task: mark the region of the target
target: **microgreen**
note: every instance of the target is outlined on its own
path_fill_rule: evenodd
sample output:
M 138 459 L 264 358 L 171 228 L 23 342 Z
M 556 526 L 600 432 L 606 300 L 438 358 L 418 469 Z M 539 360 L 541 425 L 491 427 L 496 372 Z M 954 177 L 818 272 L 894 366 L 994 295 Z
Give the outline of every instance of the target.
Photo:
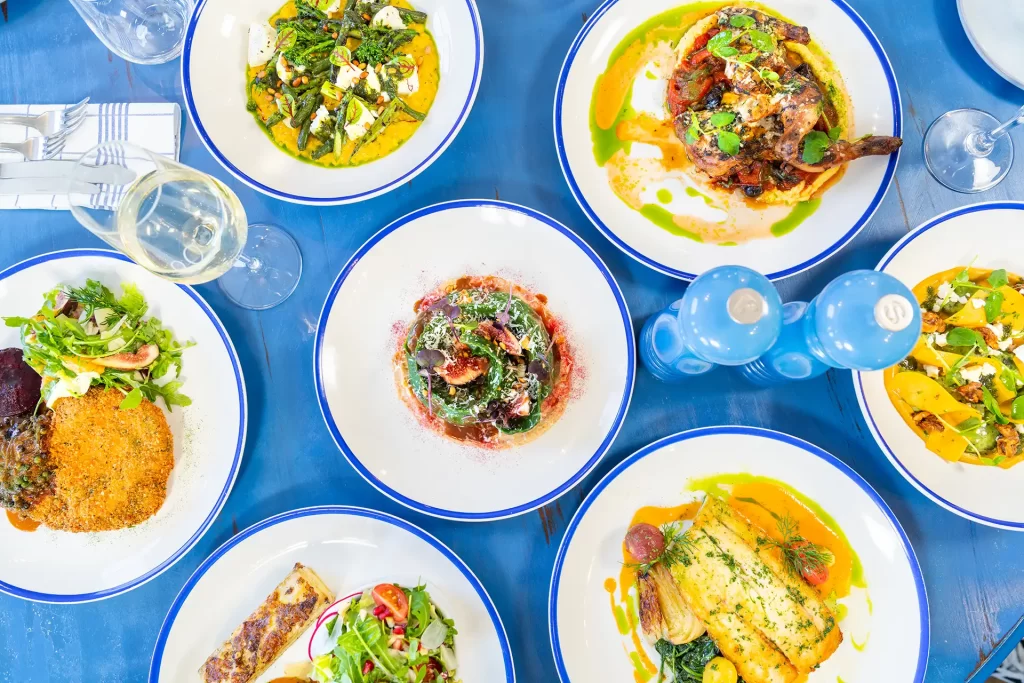
M 955 347 L 965 347 L 974 346 L 980 348 L 986 346 L 983 337 L 976 331 L 969 328 L 962 328 L 958 327 L 947 333 L 947 345 Z
M 987 387 L 983 386 L 982 388 L 983 394 L 983 401 L 985 406 L 993 415 L 996 422 L 1003 424 L 1007 424 L 1009 421 L 1002 413 L 996 400 Z
M 828 136 L 830 140 L 834 142 L 839 140 L 842 133 L 842 127 L 838 125 L 830 128 L 828 132 Z
M 833 142 L 828 135 L 820 131 L 812 131 L 805 136 L 802 157 L 804 162 L 810 164 L 816 164 L 822 161 L 826 151 Z
M 1006 269 L 999 269 L 994 271 L 989 275 L 988 280 L 992 288 L 996 289 L 1008 285 L 1008 275 Z
M 987 322 L 992 323 L 999 317 L 1004 299 L 1003 293 L 997 290 L 990 292 L 986 299 L 984 308 L 986 316 Z
M 730 21 L 730 25 L 743 30 L 737 33 L 730 30 L 721 31 L 708 41 L 706 48 L 713 56 L 752 69 L 770 89 L 775 90 L 780 76 L 770 68 L 760 69 L 750 64 L 763 54 L 774 52 L 777 46 L 774 38 L 767 33 L 751 27 L 755 25 L 754 19 L 747 15 L 734 15 Z M 733 45 L 744 36 L 748 36 L 752 48 L 750 52 L 742 53 Z M 726 144 L 731 146 L 731 142 Z
M 629 566 L 636 568 L 639 573 L 646 574 L 657 564 L 663 564 L 667 569 L 676 564 L 689 564 L 693 543 L 686 535 L 679 523 L 669 523 L 661 526 L 661 531 L 665 541 L 664 550 L 650 562 L 634 564 Z
M 740 137 L 734 132 L 723 128 L 732 124 L 736 121 L 736 113 L 727 111 L 722 111 L 712 114 L 707 123 L 708 129 L 703 129 L 699 124 L 696 113 L 690 111 L 691 121 L 686 133 L 686 140 L 688 144 L 694 144 L 702 135 L 711 134 L 716 135 L 716 143 L 719 150 L 728 155 L 733 156 L 738 153 L 741 145 Z

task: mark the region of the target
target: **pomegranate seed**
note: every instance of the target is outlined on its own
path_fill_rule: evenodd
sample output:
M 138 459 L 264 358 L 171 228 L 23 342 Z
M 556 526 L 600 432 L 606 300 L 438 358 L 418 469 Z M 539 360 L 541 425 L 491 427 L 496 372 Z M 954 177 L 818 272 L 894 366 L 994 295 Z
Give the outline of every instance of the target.
M 363 666 L 362 673 L 364 676 L 370 673 L 375 667 L 374 663 L 368 660 Z
M 373 611 L 373 615 L 377 618 L 383 620 L 390 614 L 390 610 L 384 605 L 377 605 Z
M 398 625 L 394 627 L 393 632 L 395 635 L 404 635 L 406 630 L 404 626 L 400 625 Z

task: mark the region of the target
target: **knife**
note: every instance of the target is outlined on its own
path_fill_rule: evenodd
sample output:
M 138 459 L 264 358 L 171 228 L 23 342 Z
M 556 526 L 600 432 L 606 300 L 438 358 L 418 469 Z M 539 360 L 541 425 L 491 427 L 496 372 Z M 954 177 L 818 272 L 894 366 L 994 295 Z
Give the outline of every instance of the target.
M 9 178 L 0 180 L 0 195 L 15 195 L 32 194 L 59 195 L 72 193 L 90 195 L 98 194 L 101 190 L 99 186 L 80 181 L 72 181 L 65 178 Z
M 66 160 L 49 160 L 45 161 L 17 162 L 0 164 L 0 179 L 27 178 L 51 178 L 70 177 L 78 162 Z M 97 183 L 115 185 L 126 185 L 132 183 L 138 175 L 133 171 L 120 165 L 113 165 L 95 166 L 83 165 L 76 174 L 76 179 L 90 183 Z

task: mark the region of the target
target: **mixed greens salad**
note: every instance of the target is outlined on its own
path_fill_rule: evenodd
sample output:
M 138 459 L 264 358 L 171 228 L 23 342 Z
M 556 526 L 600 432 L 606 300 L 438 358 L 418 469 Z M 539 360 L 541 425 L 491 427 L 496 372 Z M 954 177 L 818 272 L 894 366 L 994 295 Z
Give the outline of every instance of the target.
M 552 340 L 539 314 L 521 298 L 511 293 L 511 286 L 508 292 L 487 291 L 482 289 L 456 289 L 422 312 L 408 333 L 405 346 L 408 379 L 414 395 L 431 413 L 450 425 L 491 424 L 499 431 L 508 434 L 527 432 L 540 423 L 542 403 L 551 393 L 556 374 Z
M 430 683 L 434 681 L 457 682 L 454 638 L 457 634 L 453 621 L 446 618 L 433 602 L 423 585 L 411 589 L 391 584 L 381 584 L 348 600 L 335 615 L 330 617 L 316 627 L 326 629 L 330 652 L 313 657 L 313 679 L 319 683 Z
M 399 120 L 423 121 L 426 114 L 412 108 L 404 99 L 420 88 L 417 60 L 399 50 L 425 31 L 426 13 L 385 3 L 351 0 L 295 0 L 295 17 L 278 19 L 274 24 L 255 24 L 250 28 L 248 109 L 269 133 L 280 123 L 298 131 L 297 150 L 304 155 L 312 137 L 319 142 L 307 156 L 314 161 L 333 153 L 334 159 L 350 165 L 362 146 L 378 138 L 392 122 Z
M 1022 278 L 1003 270 L 960 267 L 930 277 L 913 289 L 922 311 L 923 334 L 908 358 L 886 373 L 886 387 L 891 399 L 909 425 L 925 440 L 926 447 L 948 461 L 1008 468 L 1024 460 L 1024 298 Z
M 120 405 L 122 409 L 134 409 L 145 399 L 154 402 L 160 397 L 167 407 L 191 405 L 191 399 L 179 391 L 182 352 L 193 344 L 180 344 L 157 318 L 147 318 L 148 304 L 137 287 L 129 283 L 122 284 L 122 295 L 118 297 L 102 283 L 89 279 L 83 287 L 60 286 L 46 293 L 43 305 L 34 317 L 4 317 L 7 326 L 20 328 L 25 362 L 43 377 L 41 397 L 49 408 L 61 397 L 81 397 L 93 386 L 116 389 L 125 395 Z

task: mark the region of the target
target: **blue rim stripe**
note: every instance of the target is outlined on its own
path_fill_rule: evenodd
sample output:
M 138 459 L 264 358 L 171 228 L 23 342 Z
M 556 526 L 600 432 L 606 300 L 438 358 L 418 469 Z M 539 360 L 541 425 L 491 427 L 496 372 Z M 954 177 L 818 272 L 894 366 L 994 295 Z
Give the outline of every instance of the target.
M 675 269 L 641 253 L 630 246 L 605 224 L 587 201 L 573 174 L 565 149 L 561 122 L 564 96 L 568 77 L 578 52 L 585 40 L 602 18 L 619 0 L 606 0 L 584 25 L 574 41 L 563 63 L 557 84 L 554 107 L 554 131 L 557 154 L 562 171 L 573 195 L 582 210 L 597 228 L 618 248 L 639 262 L 664 274 L 688 281 L 693 280 L 697 274 Z M 825 260 L 842 248 L 859 233 L 875 213 L 886 193 L 894 176 L 901 150 L 897 150 L 889 159 L 881 184 L 866 210 L 848 231 L 828 248 L 813 258 L 792 267 L 765 275 L 771 280 L 779 280 L 804 271 Z M 843 0 L 830 0 L 847 15 L 860 30 L 871 45 L 884 71 L 891 97 L 894 123 L 892 136 L 902 136 L 902 104 L 898 86 L 893 69 L 888 57 L 875 34 L 855 10 Z
M 247 538 L 265 529 L 293 519 L 319 515 L 337 515 L 369 518 L 387 523 L 410 533 L 425 541 L 443 555 L 459 570 L 472 586 L 487 610 L 499 640 L 506 673 L 505 678 L 506 683 L 515 683 L 515 672 L 508 637 L 497 609 L 483 585 L 466 563 L 441 541 L 421 528 L 397 517 L 370 509 L 349 506 L 327 505 L 299 509 L 279 514 L 262 521 L 236 534 L 210 555 L 196 570 L 182 588 L 172 604 L 159 632 L 152 657 L 148 680 L 152 683 L 159 682 L 159 669 L 168 637 L 177 615 L 190 593 L 210 568 L 231 549 Z
M 892 528 L 900 539 L 914 578 L 918 599 L 921 636 L 917 668 L 913 683 L 923 683 L 926 670 L 930 645 L 930 629 L 928 599 L 920 565 L 908 538 L 898 519 L 881 497 L 858 473 L 842 461 L 815 445 L 784 433 L 761 428 L 737 426 L 719 426 L 693 429 L 664 437 L 635 452 L 612 469 L 594 488 L 582 503 L 570 522 L 557 553 L 550 586 L 548 616 L 550 640 L 557 670 L 561 683 L 571 683 L 561 653 L 557 619 L 557 599 L 563 564 L 571 541 L 586 512 L 608 485 L 627 469 L 647 456 L 673 444 L 705 436 L 721 434 L 736 434 L 770 439 L 797 447 L 833 466 L 859 487 L 875 504 L 889 520 Z
M 139 577 L 116 587 L 95 592 L 82 594 L 49 594 L 24 589 L 0 581 L 0 592 L 33 601 L 51 603 L 79 603 L 99 600 L 115 596 L 138 587 L 166 571 L 187 553 L 207 531 L 223 507 L 236 479 L 245 444 L 247 420 L 247 399 L 245 386 L 237 353 L 221 321 L 193 287 L 177 284 L 178 288 L 188 294 L 211 321 L 221 338 L 229 355 L 238 390 L 240 423 L 235 452 L 228 479 L 213 508 L 198 529 L 184 545 L 158 566 Z M 53 260 L 82 257 L 103 257 L 133 263 L 127 256 L 115 251 L 85 248 L 57 251 L 30 258 L 0 272 L 0 281 L 33 266 Z
M 482 76 L 484 53 L 483 31 L 478 9 L 474 0 L 465 0 L 474 28 L 475 50 L 474 71 L 469 95 L 455 123 L 436 148 L 414 168 L 403 175 L 379 187 L 355 194 L 329 198 L 306 197 L 283 192 L 256 181 L 233 164 L 217 147 L 203 125 L 196 109 L 189 70 L 194 34 L 201 14 L 209 0 L 201 0 L 194 10 L 187 29 L 181 62 L 181 71 L 185 103 L 189 118 L 207 149 L 232 175 L 252 188 L 271 196 L 290 202 L 313 205 L 336 205 L 364 200 L 387 192 L 417 176 L 436 160 L 448 147 L 462 128 L 475 102 Z
M 864 396 L 863 373 L 854 372 L 854 388 L 864 416 L 878 445 L 898 471 L 916 488 L 934 502 L 967 519 L 995 527 L 1019 531 L 1024 530 L 1024 522 L 1016 522 L 987 517 L 958 506 L 929 488 L 915 476 L 896 454 L 882 436 Z M 875 270 L 883 271 L 899 253 L 920 235 L 945 222 L 960 216 L 983 211 L 1008 209 L 1024 211 L 1024 202 L 1006 201 L 978 203 L 946 212 L 926 222 L 904 237 L 890 249 L 877 266 Z
M 571 230 L 553 219 L 530 208 L 507 202 L 492 200 L 456 200 L 432 205 L 408 214 L 382 229 L 357 250 L 340 273 L 329 292 L 319 319 L 314 348 L 314 377 L 319 405 L 326 424 L 341 452 L 357 472 L 376 489 L 396 502 L 422 513 L 441 518 L 466 521 L 489 521 L 523 514 L 555 500 L 582 480 L 597 464 L 610 447 L 621 427 L 630 402 L 635 378 L 635 346 L 630 315 L 624 297 L 614 277 L 595 251 Z M 523 214 L 547 225 L 568 238 L 588 256 L 604 277 L 617 301 L 627 340 L 627 385 L 612 427 L 590 460 L 572 477 L 553 491 L 532 501 L 512 508 L 490 512 L 471 513 L 447 510 L 427 505 L 407 497 L 386 485 L 364 466 L 345 441 L 336 424 L 327 401 L 322 376 L 322 350 L 326 324 L 338 292 L 359 261 L 381 240 L 393 232 L 427 215 L 454 209 L 492 207 Z

